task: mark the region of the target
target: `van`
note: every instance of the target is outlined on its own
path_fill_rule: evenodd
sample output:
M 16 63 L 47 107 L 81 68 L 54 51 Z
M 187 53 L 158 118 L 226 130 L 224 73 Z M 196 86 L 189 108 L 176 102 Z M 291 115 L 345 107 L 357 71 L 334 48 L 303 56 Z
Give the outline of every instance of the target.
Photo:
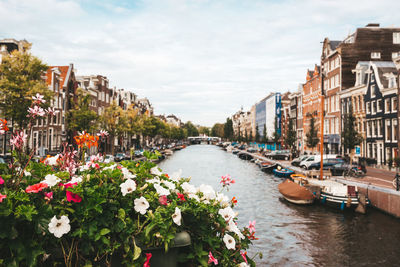
M 311 155 L 311 156 L 307 158 L 299 164 L 300 167 L 304 169 L 308 169 L 311 164 L 316 163 L 321 161 L 321 155 Z M 325 154 L 327 155 L 323 155 L 323 159 L 333 158 L 337 158 L 339 156 L 335 154 Z

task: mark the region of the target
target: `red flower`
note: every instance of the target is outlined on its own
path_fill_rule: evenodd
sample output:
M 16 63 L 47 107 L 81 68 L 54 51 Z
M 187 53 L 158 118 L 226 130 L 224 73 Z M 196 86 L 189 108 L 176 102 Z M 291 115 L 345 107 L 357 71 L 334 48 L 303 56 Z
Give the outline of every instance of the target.
M 170 178 L 168 174 L 166 174 L 164 175 L 168 178 Z
M 0 175 L 0 185 L 4 184 L 4 181 L 2 177 Z
M 81 202 L 82 198 L 78 195 L 69 191 L 66 191 L 66 195 L 68 203 L 69 202 L 73 202 L 77 203 Z
M 238 201 L 237 200 L 234 196 L 231 201 L 233 205 L 237 204 Z
M 149 264 L 150 261 L 150 257 L 151 259 L 152 255 L 151 253 L 146 253 L 146 261 L 143 266 L 144 267 L 150 267 L 150 262 Z
M 4 195 L 0 194 L 0 204 L 3 200 L 4 199 L 8 196 L 6 195 Z
M 182 201 L 186 201 L 185 196 L 184 198 L 184 194 L 178 193 L 177 194 L 178 198 Z
M 247 265 L 248 263 L 247 258 L 246 254 L 247 256 L 247 252 L 240 252 L 240 254 L 244 260 Z
M 167 196 L 163 195 L 162 194 L 159 198 L 159 203 L 162 205 L 168 205 L 168 201 Z
M 218 260 L 215 258 L 213 256 L 210 250 L 209 255 L 209 257 L 208 264 L 213 263 L 215 264 L 213 265 L 217 265 L 218 264 Z
M 45 199 L 49 200 L 53 199 L 53 192 L 48 192 L 50 193 L 44 193 L 45 197 Z
M 65 189 L 70 188 L 71 186 L 71 188 L 75 186 L 76 184 L 77 186 L 77 182 L 73 183 L 68 183 L 64 184 L 60 183 L 59 186 L 64 186 Z
M 25 193 L 37 193 L 44 189 L 45 188 L 46 188 L 49 186 L 45 183 L 37 183 L 39 184 L 35 184 L 27 187 L 25 191 L 27 192 Z

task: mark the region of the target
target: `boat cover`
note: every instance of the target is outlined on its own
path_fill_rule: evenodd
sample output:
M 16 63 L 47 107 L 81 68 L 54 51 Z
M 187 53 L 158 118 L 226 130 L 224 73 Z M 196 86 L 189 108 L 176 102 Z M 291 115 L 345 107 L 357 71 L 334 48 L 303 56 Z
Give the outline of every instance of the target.
M 298 185 L 298 184 L 288 179 L 285 180 L 285 181 L 278 185 L 278 189 L 281 194 L 286 197 L 290 199 L 297 200 L 310 200 L 314 198 L 314 196 L 306 187 Z

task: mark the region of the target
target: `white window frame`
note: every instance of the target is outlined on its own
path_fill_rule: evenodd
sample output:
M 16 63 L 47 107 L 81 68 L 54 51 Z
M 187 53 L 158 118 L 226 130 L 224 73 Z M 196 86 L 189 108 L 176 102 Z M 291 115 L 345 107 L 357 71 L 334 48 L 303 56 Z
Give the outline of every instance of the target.
M 397 143 L 396 133 L 397 119 L 392 119 L 391 127 L 392 131 L 392 141 L 393 143 Z
M 377 97 L 376 96 L 375 92 L 376 86 L 374 84 L 370 86 L 370 94 L 371 98 Z
M 376 114 L 376 108 L 374 107 L 376 107 L 375 103 L 376 105 L 376 101 L 371 101 L 371 113 L 372 115 Z
M 397 112 L 397 102 L 395 105 L 396 98 L 397 96 L 393 97 L 391 99 L 391 112 Z
M 382 112 L 381 103 L 382 103 L 382 99 L 378 99 L 377 102 L 377 111 L 375 112 Z
M 386 142 L 390 142 L 391 134 L 389 135 L 388 131 L 387 131 L 388 129 L 388 125 L 389 127 L 390 126 L 390 130 L 391 128 L 390 121 L 391 121 L 390 119 L 386 119 L 385 122 L 385 140 Z
M 393 44 L 400 44 L 400 32 L 393 32 Z
M 392 52 L 392 59 L 394 59 L 400 56 L 400 52 Z
M 366 102 L 366 114 L 370 114 L 371 112 L 371 102 Z
M 371 59 L 380 59 L 381 57 L 381 53 L 376 51 L 375 52 L 371 52 Z
M 386 98 L 384 101 L 384 113 L 386 114 L 390 113 L 390 100 L 391 102 L 390 98 Z

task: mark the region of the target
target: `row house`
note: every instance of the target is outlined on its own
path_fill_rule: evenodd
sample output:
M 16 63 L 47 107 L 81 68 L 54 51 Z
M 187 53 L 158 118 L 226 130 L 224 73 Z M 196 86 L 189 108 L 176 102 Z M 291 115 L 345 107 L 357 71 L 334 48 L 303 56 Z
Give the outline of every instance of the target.
M 255 133 L 255 129 L 253 129 L 254 123 L 254 114 L 251 109 L 250 111 L 244 112 L 243 117 L 243 124 L 240 130 L 240 135 L 248 139 L 252 139 L 253 138 Z
M 232 117 L 232 121 L 233 135 L 237 137 L 241 135 L 242 130 L 244 127 L 244 117 L 245 111 L 244 113 L 243 108 L 240 109 L 242 110 L 237 111 Z
M 319 145 L 315 148 L 311 148 L 307 146 L 306 137 L 307 134 L 310 130 L 310 126 L 311 118 L 313 117 L 315 121 L 315 128 L 318 129 L 318 136 L 320 136 L 320 132 L 321 102 L 321 73 L 320 66 L 315 65 L 313 70 L 307 70 L 306 81 L 303 85 L 302 96 L 302 123 L 303 133 L 304 133 L 301 137 L 300 146 L 300 150 L 304 153 L 310 153 L 321 150 Z
M 49 90 L 51 90 L 54 94 L 53 98 L 50 102 L 50 106 L 54 108 L 57 112 L 56 116 L 37 119 L 31 130 L 30 147 L 31 149 L 35 149 L 39 155 L 43 156 L 47 154 L 53 154 L 62 149 L 62 145 L 66 142 L 71 143 L 72 141 L 73 133 L 68 130 L 68 126 L 65 118 L 67 113 L 72 107 L 72 101 L 75 95 L 77 86 L 73 64 L 66 66 L 50 66 L 47 71 L 44 78 Z
M 284 93 L 281 97 L 281 135 L 280 142 L 282 146 L 285 146 L 284 141 L 287 135 L 288 128 L 290 117 L 290 106 L 291 102 L 290 97 L 290 93 L 288 92 L 286 93 Z
M 358 63 L 364 61 L 391 61 L 396 57 L 400 55 L 400 28 L 381 28 L 379 24 L 369 24 L 365 27 L 359 28 L 353 33 L 342 41 L 333 41 L 326 37 L 323 44 L 321 59 L 321 64 L 323 71 L 325 103 L 324 150 L 328 153 L 344 153 L 341 149 L 340 143 L 341 123 L 341 119 L 340 100 L 344 91 L 354 90 L 355 80 L 359 78 L 353 74 Z M 364 126 L 360 124 L 360 129 Z
M 165 122 L 173 126 L 177 127 L 181 127 L 182 123 L 182 122 L 176 115 L 172 114 L 169 115 L 165 117 Z
M 30 49 L 31 45 L 32 44 L 25 40 L 16 41 L 18 40 L 12 39 L 3 39 L 1 40 L 0 41 L 0 64 L 2 61 L 2 57 L 6 55 L 10 54 L 14 51 L 26 52 L 27 51 Z
M 290 105 L 292 110 L 295 104 L 295 112 L 291 110 L 291 118 L 296 115 L 295 120 L 295 124 L 294 122 L 296 133 L 296 148 L 299 153 L 303 154 L 304 152 L 304 142 L 303 137 L 304 139 L 303 120 L 303 85 L 299 84 L 297 91 L 297 92 L 293 93 L 292 96 L 296 103 Z

